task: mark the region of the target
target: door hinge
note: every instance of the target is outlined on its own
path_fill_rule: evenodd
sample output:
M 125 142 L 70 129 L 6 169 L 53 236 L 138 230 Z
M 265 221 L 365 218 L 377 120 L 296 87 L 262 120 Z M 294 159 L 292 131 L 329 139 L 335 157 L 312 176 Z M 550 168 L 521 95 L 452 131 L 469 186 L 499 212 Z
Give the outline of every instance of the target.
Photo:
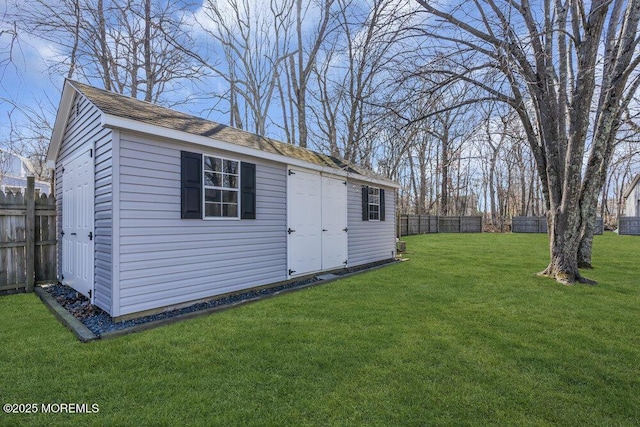
M 88 293 L 88 297 L 91 298 L 92 296 L 92 290 L 89 290 Z
M 348 228 L 344 228 L 343 230 L 344 232 L 348 232 Z
M 61 236 L 64 236 L 65 234 L 64 230 L 62 231 L 61 232 Z
M 291 234 L 297 230 L 290 228 L 289 227 L 287 231 L 289 235 L 290 234 Z
M 292 170 L 288 170 L 288 175 L 292 175 L 296 173 Z
M 61 275 L 61 280 L 65 281 L 64 280 L 64 275 Z
M 93 233 L 91 232 L 90 231 L 88 236 L 91 242 L 93 239 Z
M 89 150 L 90 158 L 93 158 L 93 149 L 91 149 Z
M 346 266 L 348 264 L 348 260 L 346 260 L 342 263 Z
M 62 166 L 61 172 L 64 173 L 65 172 L 65 168 L 63 167 Z
M 289 275 L 291 275 L 297 271 L 290 269 L 288 271 Z
M 343 183 L 346 187 L 347 185 L 347 181 L 343 181 Z

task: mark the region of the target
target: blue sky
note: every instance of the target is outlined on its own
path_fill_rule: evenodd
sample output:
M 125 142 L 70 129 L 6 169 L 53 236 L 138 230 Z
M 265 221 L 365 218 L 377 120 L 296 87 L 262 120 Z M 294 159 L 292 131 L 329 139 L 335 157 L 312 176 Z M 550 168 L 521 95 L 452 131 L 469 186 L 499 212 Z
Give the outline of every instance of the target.
M 10 126 L 9 114 L 16 125 L 25 118 L 23 114 L 11 105 L 10 101 L 20 105 L 31 106 L 41 105 L 52 113 L 57 105 L 63 80 L 62 76 L 51 74 L 49 69 L 54 53 L 50 47 L 27 34 L 21 34 L 14 40 L 10 34 L 5 33 L 0 36 L 0 61 L 9 61 L 10 57 L 12 62 L 3 62 L 0 71 L 0 141 L 6 137 Z M 0 28 L 5 30 L 8 23 L 3 21 Z
M 12 49 L 10 49 L 11 38 L 7 33 L 0 35 L 0 64 L 11 55 L 14 60 L 0 68 L 0 142 L 7 139 L 11 122 L 15 126 L 25 119 L 23 112 L 17 111 L 11 102 L 30 108 L 42 109 L 47 113 L 48 121 L 53 123 L 67 69 L 63 67 L 56 69 L 55 65 L 61 61 L 60 53 L 55 45 L 24 32 L 19 32 Z M 209 78 L 200 82 L 183 81 L 184 87 L 169 96 L 178 101 L 189 98 L 189 95 L 198 94 L 202 91 L 224 93 L 229 89 L 226 83 L 222 78 Z M 196 0 L 185 10 L 188 18 L 188 31 L 199 43 L 199 47 L 208 50 L 215 49 L 209 36 L 204 35 L 195 19 L 205 23 L 206 19 L 200 7 L 201 0 Z M 200 99 L 174 108 L 223 123 L 228 123 L 228 116 L 222 112 L 211 109 L 216 101 L 212 99 Z M 317 23 L 315 6 L 311 2 L 311 8 L 307 11 L 302 32 L 313 31 Z M 283 131 L 275 124 L 267 123 L 266 135 L 279 139 L 286 139 Z M 16 1 L 28 5 L 27 0 L 0 0 L 0 17 L 11 11 L 9 4 Z M 269 111 L 270 118 L 278 120 L 281 110 L 275 99 Z M 255 10 L 263 9 L 266 3 L 262 0 L 249 0 Z M 350 5 L 361 5 L 363 10 L 369 9 L 365 1 L 357 0 Z M 0 20 L 0 30 L 10 29 L 10 22 Z M 101 88 L 101 82 L 97 81 L 87 82 Z M 224 61 L 220 60 L 220 68 L 224 71 Z M 50 4 L 58 0 L 48 0 Z M 341 56 L 335 55 L 337 62 Z
M 48 122 L 53 124 L 67 70 L 55 67 L 60 61 L 60 53 L 54 44 L 31 35 L 23 31 L 19 31 L 17 37 L 12 36 L 12 23 L 7 19 L 2 19 L 15 11 L 11 0 L 0 0 L 0 146 L 8 140 L 11 125 L 20 127 L 26 120 L 25 116 L 30 108 L 44 112 Z M 195 115 L 206 116 L 210 119 L 225 122 L 226 118 L 221 113 L 205 112 L 206 105 L 194 103 L 189 105 L 182 105 L 178 109 Z M 185 82 L 185 91 L 198 90 L 189 86 L 189 82 Z M 209 87 L 217 87 L 221 82 L 208 82 Z M 100 87 L 100 82 L 88 82 Z

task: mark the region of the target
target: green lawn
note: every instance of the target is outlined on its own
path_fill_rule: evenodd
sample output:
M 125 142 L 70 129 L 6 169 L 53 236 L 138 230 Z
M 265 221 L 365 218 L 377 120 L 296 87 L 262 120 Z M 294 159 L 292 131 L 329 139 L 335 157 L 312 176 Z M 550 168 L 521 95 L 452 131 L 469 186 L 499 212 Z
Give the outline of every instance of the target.
M 441 234 L 407 238 L 410 261 L 226 311 L 119 338 L 82 344 L 55 319 L 33 294 L 0 297 L 0 403 L 98 403 L 98 414 L 0 414 L 0 425 L 241 425 L 605 425 L 640 425 L 640 237 L 608 235 L 595 237 L 594 269 L 584 274 L 599 281 L 599 285 L 566 287 L 534 275 L 546 266 L 548 253 L 545 235 L 488 234 L 474 235 Z

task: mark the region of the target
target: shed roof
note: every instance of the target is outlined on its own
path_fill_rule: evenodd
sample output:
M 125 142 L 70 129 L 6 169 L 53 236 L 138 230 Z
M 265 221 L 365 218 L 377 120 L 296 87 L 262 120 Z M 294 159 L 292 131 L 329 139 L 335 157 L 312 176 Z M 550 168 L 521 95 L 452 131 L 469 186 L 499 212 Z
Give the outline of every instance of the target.
M 195 116 L 98 88 L 70 80 L 66 80 L 62 98 L 47 157 L 48 160 L 54 160 L 60 147 L 66 117 L 71 107 L 72 97 L 69 88 L 85 97 L 100 110 L 103 114 L 136 122 L 173 130 L 232 144 L 237 146 L 298 160 L 325 168 L 330 168 L 361 176 L 398 188 L 397 183 L 358 166 L 349 164 L 346 160 L 275 140 Z

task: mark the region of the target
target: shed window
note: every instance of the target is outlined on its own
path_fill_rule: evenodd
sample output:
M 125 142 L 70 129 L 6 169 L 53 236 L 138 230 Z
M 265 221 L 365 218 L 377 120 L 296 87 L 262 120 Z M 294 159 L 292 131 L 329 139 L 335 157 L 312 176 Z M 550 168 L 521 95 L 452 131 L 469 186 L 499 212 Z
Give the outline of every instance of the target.
M 378 188 L 376 187 L 362 186 L 362 221 L 385 221 L 385 193 L 384 189 Z
M 375 187 L 368 187 L 368 219 L 371 221 L 376 221 L 380 220 L 380 189 Z
M 203 170 L 204 196 L 204 214 L 205 218 L 223 218 L 221 217 L 235 218 L 239 218 L 239 186 L 240 162 L 220 157 L 203 156 L 204 165 Z

